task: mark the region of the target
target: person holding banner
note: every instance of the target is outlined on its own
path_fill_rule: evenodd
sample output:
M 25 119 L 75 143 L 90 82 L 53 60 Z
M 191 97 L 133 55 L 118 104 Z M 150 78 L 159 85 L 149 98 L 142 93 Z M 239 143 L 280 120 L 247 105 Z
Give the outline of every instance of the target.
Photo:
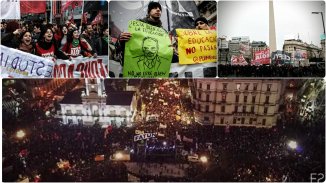
M 62 50 L 63 46 L 67 43 L 67 41 L 68 27 L 65 25 L 63 25 L 61 29 L 61 32 L 62 36 L 58 43 L 58 46 L 59 50 Z
M 147 15 L 145 18 L 139 20 L 145 23 L 147 23 L 153 26 L 159 27 L 162 28 L 162 23 L 160 19 L 161 15 L 162 8 L 160 4 L 157 2 L 151 2 L 148 4 Z M 128 41 L 131 37 L 132 36 L 130 33 L 126 32 L 123 32 L 120 34 L 119 41 Z
M 26 31 L 22 33 L 21 34 L 19 39 L 20 43 L 17 49 L 28 53 L 34 54 L 35 52 L 35 46 L 33 42 L 32 41 L 32 35 L 30 31 Z
M 96 51 L 95 44 L 96 40 L 94 38 L 93 32 L 93 28 L 91 24 L 87 24 L 86 27 L 85 33 L 81 35 L 81 39 L 82 37 L 85 41 L 86 39 L 87 44 L 89 44 L 90 45 L 92 50 L 94 53 L 93 55 L 95 59 L 97 57 L 97 53 Z
M 140 19 L 138 20 L 140 21 L 163 29 L 161 20 L 160 20 L 162 8 L 160 4 L 157 2 L 153 2 L 151 1 L 148 5 L 146 18 Z M 122 32 L 118 38 L 117 47 L 119 51 L 122 56 L 122 65 L 124 65 L 124 55 L 125 43 L 131 39 L 132 34 L 128 32 Z
M 62 50 L 63 52 L 69 59 L 70 60 L 73 58 L 80 56 L 91 57 L 93 52 L 91 48 L 84 39 L 80 39 L 80 35 L 78 30 L 77 29 L 73 29 L 75 30 L 70 31 L 67 37 L 67 43 L 63 46 Z
M 208 20 L 204 17 L 200 17 L 196 19 L 195 22 L 195 28 L 198 30 L 208 30 L 210 29 L 208 24 Z
M 52 31 L 52 26 L 48 24 L 44 29 L 42 29 L 38 42 L 36 44 L 35 49 L 36 55 L 46 58 L 51 58 L 54 62 L 56 58 L 62 59 L 66 59 L 70 58 L 68 57 L 58 50 L 56 43 L 54 39 L 54 35 Z

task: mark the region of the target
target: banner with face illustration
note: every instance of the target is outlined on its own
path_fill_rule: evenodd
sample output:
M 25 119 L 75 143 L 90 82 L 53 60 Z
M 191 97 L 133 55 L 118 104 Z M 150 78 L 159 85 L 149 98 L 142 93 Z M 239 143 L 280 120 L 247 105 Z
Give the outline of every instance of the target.
M 171 46 L 170 48 L 171 42 L 167 33 L 164 29 L 147 24 L 140 21 L 130 21 L 128 30 L 132 35 L 131 39 L 127 42 L 125 47 L 124 64 L 123 73 L 124 77 L 133 78 L 157 78 L 168 77 L 170 69 L 173 51 Z

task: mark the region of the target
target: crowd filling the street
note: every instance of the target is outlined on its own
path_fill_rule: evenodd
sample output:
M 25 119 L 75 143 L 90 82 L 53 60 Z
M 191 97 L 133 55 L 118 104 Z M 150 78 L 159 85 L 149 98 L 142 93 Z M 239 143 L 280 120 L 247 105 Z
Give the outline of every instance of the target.
M 192 101 L 193 93 L 192 80 L 175 80 L 160 79 L 156 80 L 139 80 L 136 96 L 137 100 L 135 116 L 132 125 L 119 125 L 112 123 L 104 128 L 97 122 L 90 126 L 82 123 L 71 123 L 65 124 L 55 115 L 60 109 L 54 100 L 48 100 L 54 110 L 46 116 L 43 105 L 38 107 L 33 105 L 33 113 L 23 113 L 28 111 L 31 105 L 28 101 L 29 97 L 22 86 L 10 85 L 10 80 L 4 82 L 4 92 L 6 99 L 11 97 L 19 103 L 18 115 L 10 115 L 9 109 L 3 109 L 3 120 L 12 122 L 3 124 L 3 181 L 20 181 L 24 180 L 48 182 L 57 181 L 65 181 L 69 182 L 82 181 L 200 181 L 310 181 L 312 172 L 320 173 L 325 171 L 324 143 L 325 125 L 324 108 L 316 108 L 307 115 L 301 116 L 302 110 L 312 105 L 300 105 L 292 107 L 296 102 L 301 103 L 302 95 L 295 99 L 284 99 L 284 107 L 279 109 L 280 116 L 276 125 L 271 128 L 259 128 L 253 127 L 202 125 L 196 122 Z M 109 81 L 111 90 L 121 91 L 125 82 Z M 303 94 L 309 98 L 310 90 Z M 318 100 L 314 93 L 311 100 Z M 114 88 L 111 82 L 115 82 Z M 75 85 L 81 84 L 76 81 Z M 139 135 L 139 139 L 134 137 Z

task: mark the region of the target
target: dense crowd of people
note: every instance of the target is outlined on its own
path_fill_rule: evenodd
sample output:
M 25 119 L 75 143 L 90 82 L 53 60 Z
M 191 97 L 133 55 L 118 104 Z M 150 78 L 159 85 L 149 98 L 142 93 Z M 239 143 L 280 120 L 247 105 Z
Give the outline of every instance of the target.
M 8 47 L 20 50 L 21 51 L 47 58 L 55 62 L 58 59 L 71 60 L 77 57 L 96 57 L 100 55 L 108 55 L 109 30 L 107 25 L 98 25 L 86 24 L 81 26 L 67 20 L 63 25 L 54 23 L 52 24 L 44 22 L 16 22 L 18 21 L 1 22 L 1 44 Z
M 221 77 L 324 77 L 325 75 L 325 66 L 309 65 L 311 66 L 303 67 L 296 67 L 288 65 L 278 66 L 274 65 L 264 66 L 265 65 L 259 66 L 253 66 L 249 65 L 245 66 L 229 65 L 220 65 L 222 64 L 218 65 L 218 76 Z

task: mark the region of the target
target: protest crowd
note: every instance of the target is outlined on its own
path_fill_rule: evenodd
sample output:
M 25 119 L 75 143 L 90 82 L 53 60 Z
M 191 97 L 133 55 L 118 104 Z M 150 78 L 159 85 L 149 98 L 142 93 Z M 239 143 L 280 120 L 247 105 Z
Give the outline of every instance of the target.
M 218 76 L 221 77 L 324 77 L 325 75 L 325 68 L 321 66 L 315 65 L 311 65 L 308 67 L 296 67 L 289 65 L 284 65 L 280 66 L 276 65 L 264 65 L 258 66 L 248 65 L 244 66 L 236 65 L 220 65 L 222 64 L 218 65 Z

